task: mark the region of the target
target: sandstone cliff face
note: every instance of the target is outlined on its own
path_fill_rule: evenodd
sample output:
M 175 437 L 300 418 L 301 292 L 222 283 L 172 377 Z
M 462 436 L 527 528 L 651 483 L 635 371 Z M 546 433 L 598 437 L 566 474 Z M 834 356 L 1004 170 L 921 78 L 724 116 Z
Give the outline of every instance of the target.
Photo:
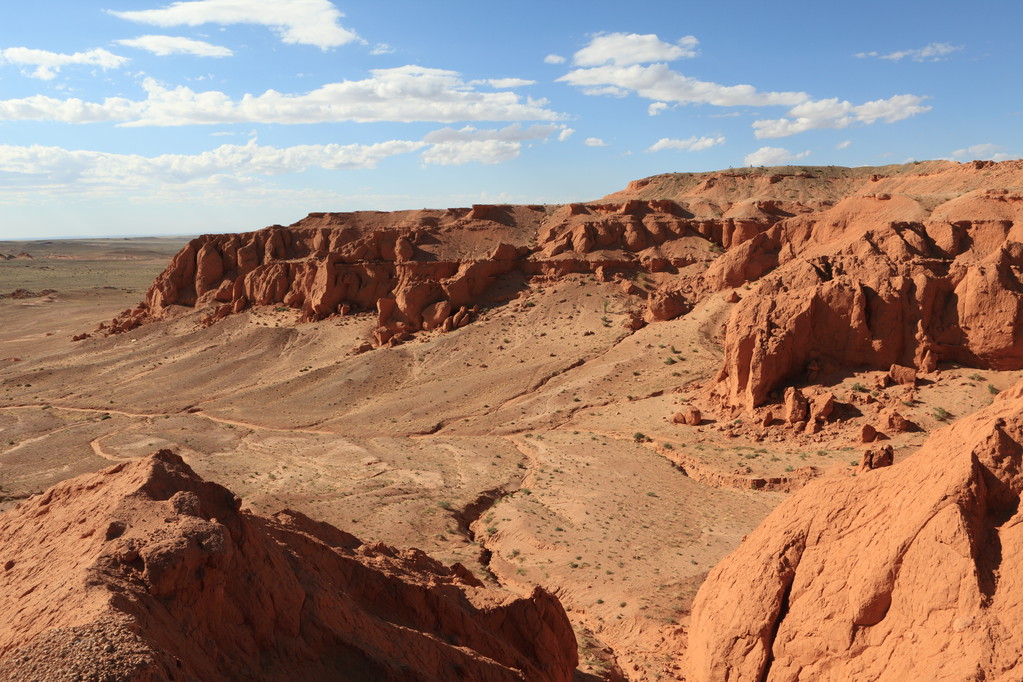
M 1023 309 L 1023 246 L 1018 226 L 1023 215 L 1023 195 L 983 192 L 923 221 L 878 221 L 865 199 L 849 212 L 849 218 L 837 220 L 832 211 L 788 221 L 776 226 L 751 253 L 727 253 L 712 268 L 715 273 L 772 270 L 736 308 L 727 327 L 721 393 L 733 405 L 751 408 L 768 401 L 768 393 L 789 381 L 804 377 L 811 362 L 820 371 L 859 366 L 881 369 L 891 364 L 909 365 L 927 373 L 941 360 L 983 368 L 1008 369 L 1023 366 L 1023 339 L 1018 335 Z M 884 205 L 891 200 L 874 198 L 871 202 Z M 910 214 L 914 208 L 906 206 L 897 213 Z M 737 278 L 722 277 L 722 285 Z
M 863 469 L 857 478 L 816 480 L 781 504 L 739 548 L 712 570 L 696 597 L 690 631 L 687 679 L 694 680 L 1016 680 L 1023 676 L 1023 637 L 1018 626 L 1023 616 L 1023 518 L 1018 511 L 1023 479 L 1023 383 L 1002 394 L 992 406 L 934 434 L 917 454 L 891 468 Z
M 525 600 L 486 589 L 462 566 L 445 567 L 417 550 L 400 551 L 383 545 L 365 545 L 349 534 L 287 510 L 265 519 L 239 510 L 240 500 L 226 489 L 198 478 L 176 455 L 163 451 L 149 458 L 64 482 L 0 516 L 0 678 L 7 680 L 78 679 L 159 680 L 448 680 L 452 679 L 570 681 L 577 663 L 576 643 L 569 621 L 556 598 L 538 588 Z
M 768 201 L 745 205 L 725 215 L 716 209 L 700 215 L 670 200 L 552 206 L 475 206 L 471 209 L 386 213 L 314 214 L 290 227 L 276 226 L 252 233 L 200 236 L 182 250 L 148 290 L 145 301 L 117 317 L 107 329 L 115 334 L 161 318 L 182 307 L 203 309 L 205 325 L 252 306 L 282 306 L 300 311 L 300 318 L 307 321 L 356 312 L 375 312 L 378 318 L 373 345 L 399 343 L 418 331 L 437 329 L 448 331 L 471 323 L 481 304 L 496 302 L 489 294 L 500 281 L 512 287 L 524 277 L 552 278 L 572 273 L 593 273 L 605 280 L 622 280 L 639 272 L 667 274 L 646 288 L 632 287 L 647 322 L 672 319 L 686 312 L 700 289 L 691 273 L 681 272 L 695 264 L 704 265 L 715 257 L 715 248 L 737 245 L 755 237 L 786 215 Z
M 726 328 L 724 361 L 714 392 L 724 405 L 747 410 L 780 397 L 780 390 L 817 372 L 856 367 L 883 369 L 895 363 L 928 372 L 944 361 L 1001 369 L 1023 367 L 1023 231 L 1023 162 L 927 163 L 877 168 L 781 168 L 654 176 L 597 202 L 550 206 L 476 206 L 459 210 L 312 214 L 294 225 L 243 234 L 202 236 L 188 245 L 151 287 L 143 303 L 112 321 L 109 331 L 121 332 L 184 308 L 201 308 L 205 325 L 253 306 L 282 306 L 299 311 L 303 321 L 367 311 L 378 316 L 372 345 L 398 344 L 421 330 L 452 330 L 470 323 L 483 307 L 508 301 L 528 278 L 555 278 L 571 273 L 590 273 L 606 281 L 618 280 L 636 300 L 635 325 L 677 318 L 708 295 L 738 287 L 752 287 L 736 306 Z M 643 273 L 643 287 L 627 281 Z

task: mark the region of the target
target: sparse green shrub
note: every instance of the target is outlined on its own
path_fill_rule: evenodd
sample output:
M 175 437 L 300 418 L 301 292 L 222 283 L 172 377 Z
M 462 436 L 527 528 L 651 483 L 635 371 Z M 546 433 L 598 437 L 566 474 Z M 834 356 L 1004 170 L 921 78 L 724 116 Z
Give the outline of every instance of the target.
M 939 406 L 934 408 L 933 412 L 933 416 L 937 419 L 941 421 L 946 421 L 953 415 L 945 409 Z
M 996 395 L 1001 391 L 992 384 L 988 384 L 987 387 L 988 392 L 993 395 Z
M 852 386 L 852 390 L 856 392 L 867 392 L 868 390 L 863 384 L 859 382 L 855 382 Z

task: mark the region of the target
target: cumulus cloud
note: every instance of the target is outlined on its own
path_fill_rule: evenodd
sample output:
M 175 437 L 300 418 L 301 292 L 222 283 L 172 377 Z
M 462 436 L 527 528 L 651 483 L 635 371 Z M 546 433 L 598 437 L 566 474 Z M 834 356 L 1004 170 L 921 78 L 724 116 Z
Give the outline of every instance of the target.
M 646 152 L 655 152 L 666 150 L 699 151 L 723 144 L 727 141 L 724 136 L 703 136 L 699 137 L 693 136 L 685 139 L 680 139 L 662 138 L 648 148 Z
M 212 44 L 207 42 L 184 37 L 161 35 L 145 35 L 136 38 L 118 40 L 117 43 L 125 46 L 139 48 L 160 56 L 183 54 L 204 57 L 228 57 L 234 54 L 229 48 Z
M 745 164 L 751 166 L 766 166 L 787 165 L 811 155 L 809 150 L 794 154 L 785 148 L 771 147 L 762 147 L 756 151 L 749 154 L 744 157 Z
M 544 63 L 556 65 L 564 63 L 567 59 L 565 57 L 555 54 L 548 54 L 544 59 Z
M 463 165 L 469 163 L 480 163 L 490 165 L 510 160 L 518 157 L 521 151 L 523 142 L 534 140 L 545 140 L 559 128 L 554 125 L 535 125 L 525 128 L 518 124 L 513 124 L 501 129 L 488 129 L 482 130 L 469 126 L 459 129 L 445 128 L 432 132 L 425 136 L 423 141 L 431 146 L 422 152 L 421 158 L 426 165 Z
M 608 64 L 619 66 L 626 66 L 644 63 L 674 61 L 681 58 L 696 57 L 699 42 L 694 36 L 688 35 L 683 37 L 673 44 L 662 41 L 654 34 L 616 33 L 602 33 L 594 36 L 588 45 L 575 53 L 572 62 L 579 67 L 593 67 Z
M 596 147 L 603 147 L 608 145 L 603 139 L 595 137 L 589 137 L 584 140 L 583 144 L 587 146 Z
M 396 51 L 392 46 L 386 43 L 379 43 L 370 50 L 370 54 L 376 56 L 388 54 L 392 54 Z
M 782 137 L 817 128 L 844 128 L 854 123 L 869 124 L 879 121 L 890 123 L 930 110 L 924 103 L 925 97 L 906 94 L 856 105 L 838 98 L 814 100 L 807 93 L 798 91 L 761 91 L 749 84 L 725 85 L 693 78 L 672 69 L 666 61 L 696 55 L 697 40 L 689 35 L 674 44 L 663 42 L 656 35 L 616 34 L 599 34 L 574 56 L 574 68 L 556 80 L 581 88 L 584 94 L 623 97 L 633 94 L 654 101 L 646 109 L 651 117 L 660 114 L 673 104 L 704 104 L 721 107 L 752 106 L 777 106 L 790 108 L 786 118 L 758 120 L 753 125 L 757 138 Z
M 438 143 L 423 152 L 422 157 L 423 162 L 428 165 L 443 165 L 450 166 L 477 163 L 491 165 L 517 158 L 521 150 L 521 143 L 494 139 L 480 139 Z
M 174 2 L 162 9 L 119 11 L 107 10 L 110 14 L 126 20 L 163 27 L 184 26 L 197 26 L 210 23 L 219 25 L 254 24 L 266 26 L 278 34 L 284 43 L 312 45 L 324 50 L 361 40 L 355 32 L 343 27 L 340 22 L 343 14 L 327 0 L 189 0 Z
M 854 105 L 848 101 L 835 98 L 808 101 L 800 104 L 789 110 L 786 118 L 754 121 L 753 126 L 757 138 L 773 138 L 784 137 L 815 129 L 842 129 L 854 124 L 872 124 L 880 120 L 889 124 L 930 110 L 932 108 L 923 104 L 926 98 L 914 95 L 905 94 L 868 102 L 861 105 Z
M 842 150 L 848 148 L 852 144 L 850 140 L 845 140 L 835 145 L 835 150 Z
M 575 131 L 575 129 L 568 127 L 563 127 L 558 136 L 558 141 L 563 142 L 567 140 Z
M 7 182 L 6 189 L 45 191 L 86 195 L 109 195 L 120 191 L 154 195 L 170 188 L 218 186 L 244 187 L 268 177 L 301 172 L 315 168 L 327 170 L 371 169 L 387 158 L 420 152 L 423 163 L 429 165 L 495 164 L 517 158 L 526 142 L 544 140 L 563 128 L 548 123 L 526 127 L 514 124 L 500 129 L 444 128 L 429 133 L 421 140 L 390 140 L 373 144 L 319 144 L 279 147 L 260 145 L 254 138 L 245 144 L 225 144 L 199 154 L 168 154 L 149 156 L 66 149 L 61 147 L 34 145 L 30 146 L 0 145 L 0 172 Z
M 670 106 L 664 102 L 653 102 L 648 107 L 648 116 L 656 116 L 666 110 Z
M 513 92 L 484 92 L 465 82 L 457 72 L 414 66 L 373 70 L 367 79 L 328 84 L 305 94 L 284 94 L 271 89 L 259 95 L 247 94 L 236 100 L 221 91 L 196 92 L 185 86 L 169 88 L 150 78 L 142 83 L 148 97 L 143 100 L 109 98 L 97 103 L 73 98 L 61 99 L 40 95 L 18 99 L 0 100 L 0 120 L 37 120 L 79 123 L 110 121 L 126 126 L 174 126 L 203 124 L 254 123 L 298 124 L 345 121 L 368 122 L 387 121 L 402 122 L 425 121 L 448 123 L 462 121 L 554 121 L 562 116 L 546 108 L 546 100 L 521 97 Z
M 1020 156 L 1010 155 L 1004 151 L 1004 147 L 990 143 L 977 144 L 961 149 L 955 150 L 952 154 L 953 158 L 959 160 L 987 160 L 1002 161 L 1019 158 Z
M 749 84 L 727 86 L 688 77 L 673 70 L 665 63 L 658 64 L 621 66 L 616 64 L 575 69 L 557 79 L 583 89 L 586 94 L 601 94 L 624 95 L 631 92 L 657 102 L 691 104 L 709 104 L 719 106 L 753 106 L 772 105 L 791 106 L 807 100 L 810 96 L 801 92 L 761 92 Z
M 501 78 L 499 79 L 488 79 L 481 81 L 472 81 L 471 84 L 487 84 L 496 89 L 508 89 L 518 87 L 522 87 L 535 84 L 536 81 L 517 78 Z
M 373 168 L 384 158 L 416 151 L 426 146 L 427 142 L 396 140 L 369 145 L 302 145 L 284 148 L 259 145 L 254 139 L 243 145 L 222 145 L 213 150 L 193 155 L 168 154 L 151 157 L 138 155 L 64 149 L 60 147 L 0 145 L 0 172 L 56 179 L 62 182 L 83 185 L 109 185 L 121 187 L 144 187 L 150 183 L 182 183 L 221 174 L 254 175 L 275 175 L 298 172 L 314 167 L 332 170 L 343 169 Z
M 24 67 L 36 67 L 35 69 L 25 71 L 26 75 L 37 79 L 50 80 L 56 77 L 62 67 L 76 65 L 97 66 L 104 69 L 116 69 L 128 63 L 129 59 L 114 54 L 104 49 L 96 49 L 70 54 L 64 54 L 22 47 L 14 47 L 0 50 L 0 64 L 6 63 Z
M 886 54 L 882 54 L 876 51 L 862 52 L 853 55 L 858 58 L 876 58 L 894 61 L 899 61 L 905 58 L 909 58 L 917 62 L 931 62 L 944 60 L 949 55 L 964 49 L 962 45 L 958 46 L 950 43 L 943 43 L 933 42 L 922 48 L 897 51 Z

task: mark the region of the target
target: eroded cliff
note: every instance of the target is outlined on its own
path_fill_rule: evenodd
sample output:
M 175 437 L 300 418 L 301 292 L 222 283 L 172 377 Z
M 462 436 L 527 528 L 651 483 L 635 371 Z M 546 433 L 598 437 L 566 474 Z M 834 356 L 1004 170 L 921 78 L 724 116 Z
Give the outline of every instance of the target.
M 7 680 L 100 679 L 135 680 L 443 680 L 447 679 L 569 681 L 577 664 L 576 640 L 559 600 L 538 587 L 529 598 L 517 598 L 486 588 L 461 565 L 444 566 L 416 549 L 400 551 L 382 544 L 366 545 L 344 532 L 287 509 L 267 519 L 238 509 L 241 501 L 224 487 L 201 480 L 178 456 L 164 450 L 150 457 L 65 481 L 0 516 L 0 678 Z
M 371 345 L 397 344 L 424 330 L 452 330 L 470 323 L 483 309 L 512 300 L 528 278 L 552 279 L 571 273 L 591 273 L 602 280 L 617 280 L 636 301 L 635 325 L 678 317 L 708 295 L 738 287 L 737 303 L 724 332 L 725 359 L 712 393 L 725 405 L 746 410 L 780 399 L 780 389 L 830 371 L 854 367 L 882 369 L 897 363 L 927 372 L 946 361 L 999 369 L 1023 367 L 1023 340 L 1017 332 L 1023 310 L 1023 242 L 1019 226 L 1023 203 L 1023 162 L 927 163 L 875 168 L 782 168 L 655 176 L 599 201 L 558 206 L 475 206 L 470 209 L 314 214 L 290 227 L 275 226 L 253 233 L 203 236 L 190 243 L 155 282 L 138 308 L 124 312 L 108 328 L 116 333 L 168 315 L 182 306 L 202 309 L 204 325 L 252 306 L 281 306 L 299 311 L 302 321 L 367 311 L 378 316 Z

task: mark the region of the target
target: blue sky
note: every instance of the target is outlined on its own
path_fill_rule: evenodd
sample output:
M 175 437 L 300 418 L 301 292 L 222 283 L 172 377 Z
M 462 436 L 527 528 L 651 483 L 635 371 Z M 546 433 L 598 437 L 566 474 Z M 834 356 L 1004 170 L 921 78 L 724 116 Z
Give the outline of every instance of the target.
M 328 0 L 38 0 L 9 7 L 0 30 L 0 239 L 238 231 L 297 221 L 308 212 L 460 206 L 476 203 L 555 203 L 593 199 L 622 188 L 630 180 L 665 172 L 714 170 L 747 165 L 879 165 L 926 159 L 1017 158 L 1023 154 L 1023 50 L 1018 46 L 1023 4 L 1006 0 L 830 3 L 810 1 L 538 2 L 497 3 Z

